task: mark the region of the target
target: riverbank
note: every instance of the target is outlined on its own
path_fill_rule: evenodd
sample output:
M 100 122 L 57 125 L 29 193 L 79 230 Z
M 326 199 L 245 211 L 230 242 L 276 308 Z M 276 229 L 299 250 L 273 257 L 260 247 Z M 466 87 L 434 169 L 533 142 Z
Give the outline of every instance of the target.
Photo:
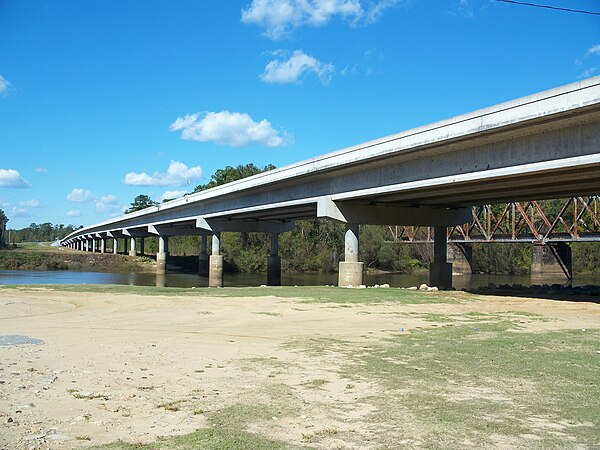
M 19 247 L 0 250 L 0 270 L 64 270 L 82 272 L 142 273 L 153 273 L 156 269 L 155 261 L 150 258 L 131 257 L 124 255 L 119 255 L 83 252 L 60 247 L 53 247 L 49 245 L 37 244 L 31 245 L 20 245 Z
M 355 448 L 424 447 L 465 448 L 569 448 L 598 446 L 600 375 L 600 304 L 475 295 L 462 292 L 421 292 L 396 289 L 282 288 L 169 289 L 120 286 L 59 286 L 55 287 L 0 287 L 0 320 L 1 342 L 23 343 L 19 345 L 0 345 L 0 379 L 3 401 L 0 410 L 0 448 L 68 449 L 113 443 L 109 448 Z M 133 447 L 120 441 L 147 444 Z

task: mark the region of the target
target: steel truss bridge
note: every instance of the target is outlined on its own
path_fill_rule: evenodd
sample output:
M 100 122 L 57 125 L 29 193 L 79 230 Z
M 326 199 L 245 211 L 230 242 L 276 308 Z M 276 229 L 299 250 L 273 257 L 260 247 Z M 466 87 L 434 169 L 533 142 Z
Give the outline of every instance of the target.
M 548 244 L 562 242 L 587 242 L 600 241 L 600 219 L 598 214 L 600 199 L 599 195 L 572 197 L 568 199 L 504 203 L 500 204 L 476 206 L 472 208 L 472 220 L 465 224 L 448 228 L 448 241 L 458 244 L 481 243 L 527 243 Z M 428 243 L 433 241 L 433 228 L 414 226 L 396 226 L 389 228 L 391 236 L 390 242 Z

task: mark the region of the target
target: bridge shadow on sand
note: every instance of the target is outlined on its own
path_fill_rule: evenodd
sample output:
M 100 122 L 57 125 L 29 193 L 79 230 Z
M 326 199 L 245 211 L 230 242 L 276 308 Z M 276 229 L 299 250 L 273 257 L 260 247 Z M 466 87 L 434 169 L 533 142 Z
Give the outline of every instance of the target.
M 572 286 L 556 284 L 549 285 L 549 284 L 527 286 L 517 285 L 503 285 L 497 286 L 492 284 L 478 288 L 462 289 L 466 292 L 482 295 L 487 295 L 543 299 L 576 302 L 590 302 L 600 304 L 600 286 L 596 285 Z

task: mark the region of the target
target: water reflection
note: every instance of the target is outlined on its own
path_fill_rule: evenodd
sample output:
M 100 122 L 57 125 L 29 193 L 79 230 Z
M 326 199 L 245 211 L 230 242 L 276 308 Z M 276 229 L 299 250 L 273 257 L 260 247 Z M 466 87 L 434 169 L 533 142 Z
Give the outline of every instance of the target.
M 147 274 L 126 274 L 87 272 L 49 271 L 0 271 L 0 284 L 116 284 L 163 287 L 180 287 L 187 288 L 208 286 L 208 279 L 194 274 L 169 273 L 165 275 Z M 534 284 L 528 275 L 523 276 L 513 275 L 494 275 L 474 274 L 468 275 L 453 276 L 453 283 L 456 289 L 470 289 L 488 285 L 492 283 L 499 285 L 504 284 L 529 286 L 540 283 L 538 279 Z M 395 273 L 377 274 L 365 274 L 363 283 L 367 285 L 382 284 L 386 283 L 393 287 L 404 287 L 417 286 L 428 281 L 428 272 L 421 272 L 417 274 L 399 274 Z M 332 285 L 337 284 L 337 274 L 294 273 L 290 274 L 283 273 L 282 278 L 282 284 L 291 286 Z M 232 287 L 259 286 L 266 283 L 266 274 L 232 273 L 225 273 L 224 278 L 224 285 Z M 573 286 L 578 286 L 592 284 L 596 285 L 600 284 L 600 276 L 574 276 Z M 565 284 L 564 279 L 555 279 L 549 278 L 542 282 L 549 284 Z

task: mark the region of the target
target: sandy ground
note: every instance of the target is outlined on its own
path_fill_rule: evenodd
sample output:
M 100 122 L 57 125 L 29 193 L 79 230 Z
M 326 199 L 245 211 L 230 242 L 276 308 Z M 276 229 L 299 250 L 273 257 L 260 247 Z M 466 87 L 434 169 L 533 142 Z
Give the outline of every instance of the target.
M 600 325 L 600 304 L 484 296 L 478 301 L 453 304 L 399 305 L 395 304 L 339 306 L 331 304 L 307 304 L 296 300 L 271 297 L 241 298 L 155 297 L 4 289 L 0 291 L 0 335 L 24 335 L 43 340 L 43 344 L 0 346 L 0 449 L 78 448 L 122 439 L 132 442 L 146 442 L 161 436 L 186 433 L 209 425 L 203 412 L 217 409 L 249 398 L 251 384 L 279 377 L 295 387 L 308 405 L 314 398 L 340 406 L 336 423 L 355 423 L 368 412 L 349 407 L 358 396 L 367 395 L 376 387 L 365 384 L 348 392 L 344 379 L 332 380 L 325 395 L 306 386 L 313 380 L 331 377 L 323 360 L 286 348 L 283 344 L 297 338 L 331 337 L 359 341 L 379 338 L 403 328 L 426 327 L 435 324 L 404 315 L 409 312 L 455 314 L 474 311 L 487 312 L 519 311 L 541 314 L 553 320 L 525 322 L 528 329 L 592 328 Z M 300 443 L 304 430 L 316 427 L 326 428 L 328 417 L 313 413 L 300 416 L 299 423 L 274 419 L 266 434 Z M 256 358 L 277 360 L 296 369 L 278 374 L 258 363 Z M 177 401 L 186 402 L 184 407 L 169 407 Z M 377 432 L 365 426 L 363 433 Z

